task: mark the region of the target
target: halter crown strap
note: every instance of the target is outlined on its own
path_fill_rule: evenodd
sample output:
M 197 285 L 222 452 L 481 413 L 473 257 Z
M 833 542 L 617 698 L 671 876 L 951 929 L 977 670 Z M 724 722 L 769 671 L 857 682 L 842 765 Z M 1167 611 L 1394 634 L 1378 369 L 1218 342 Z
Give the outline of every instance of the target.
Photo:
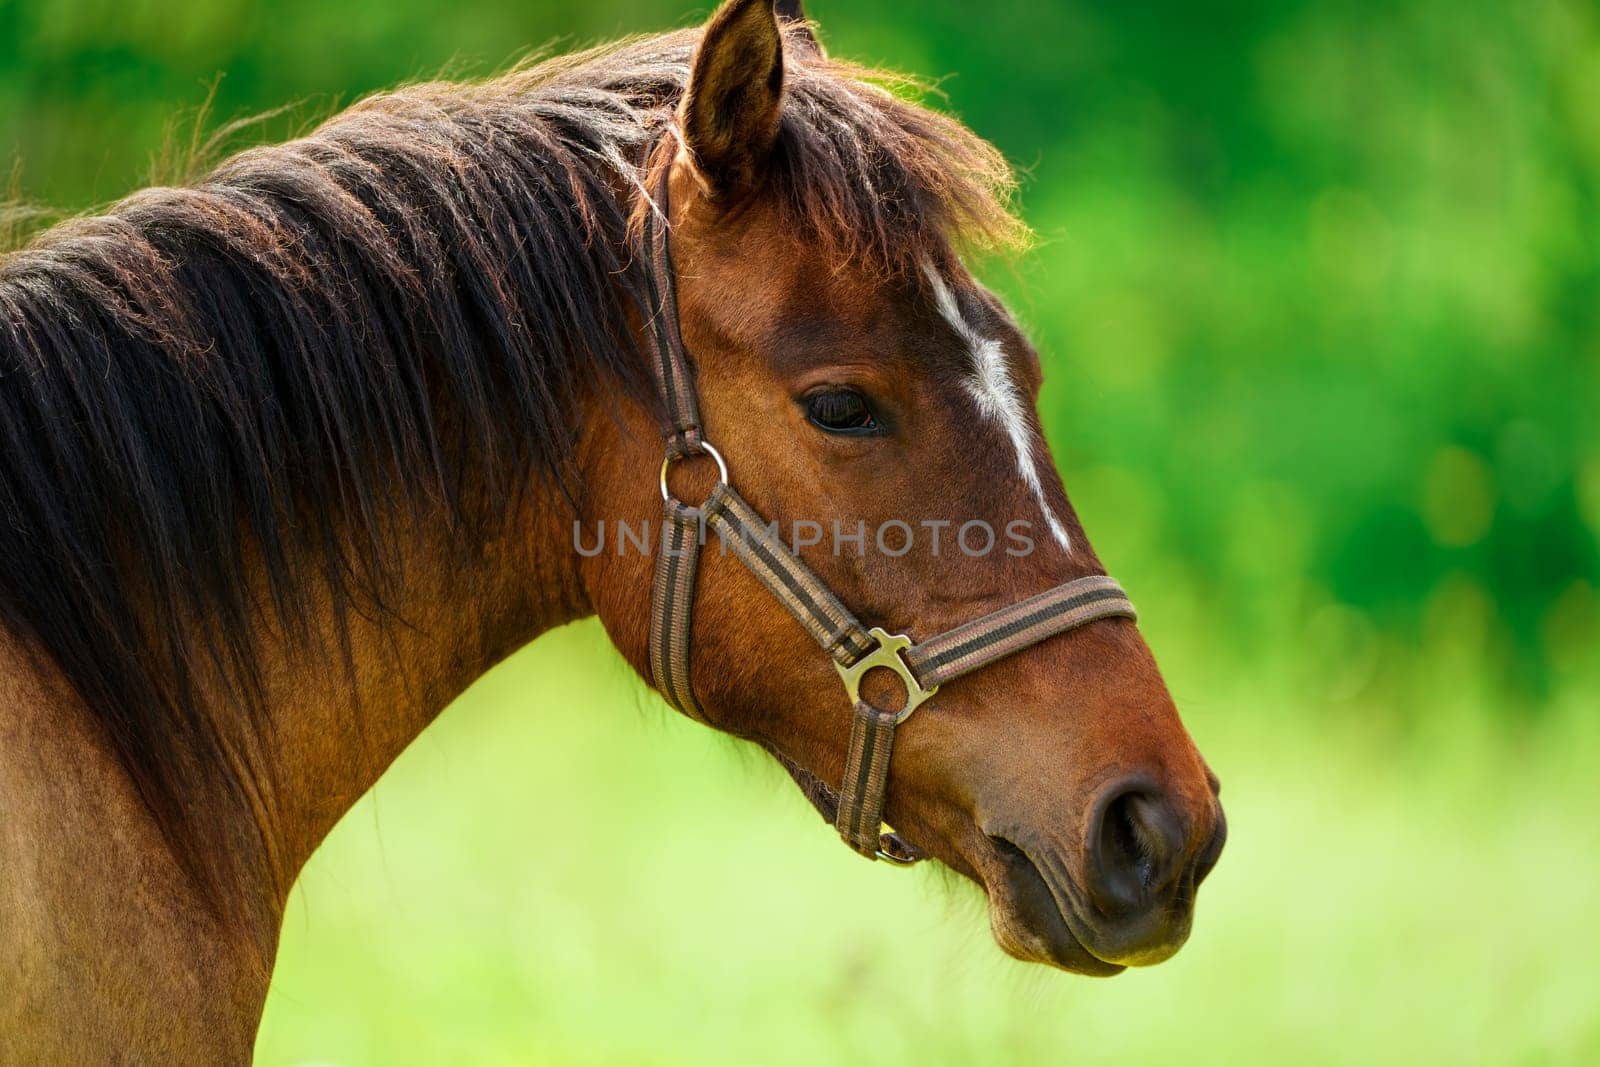
M 664 405 L 663 429 L 669 458 L 677 458 L 700 451 L 703 439 L 693 374 L 681 336 L 675 289 L 675 275 L 671 265 L 668 205 L 671 169 L 670 163 L 662 167 L 657 187 L 655 210 L 646 210 L 643 234 L 650 265 L 647 281 L 652 302 L 649 333 L 653 355 L 652 366 Z
M 1136 619 L 1136 613 L 1120 584 L 1099 574 L 1070 581 L 918 643 L 878 628 L 866 629 L 832 591 L 731 486 L 722 456 L 703 438 L 691 365 L 680 333 L 668 232 L 668 199 L 671 164 L 664 165 L 643 230 L 649 258 L 650 318 L 648 325 L 653 368 L 663 401 L 666 454 L 662 469 L 663 543 L 652 588 L 649 653 L 652 681 L 668 700 L 691 717 L 707 721 L 692 691 L 690 664 L 692 613 L 701 551 L 708 529 L 775 595 L 834 662 L 854 710 L 846 768 L 837 792 L 797 766 L 784 762 L 826 819 L 831 817 L 844 840 L 862 855 L 904 864 L 924 858 L 921 852 L 884 828 L 883 817 L 895 730 L 942 685 L 1053 636 L 1108 618 Z M 671 462 L 695 454 L 709 454 L 718 464 L 720 479 L 703 504 L 694 508 L 673 498 L 666 480 Z M 878 667 L 897 673 L 906 689 L 906 704 L 896 710 L 878 708 L 860 695 L 864 675 Z

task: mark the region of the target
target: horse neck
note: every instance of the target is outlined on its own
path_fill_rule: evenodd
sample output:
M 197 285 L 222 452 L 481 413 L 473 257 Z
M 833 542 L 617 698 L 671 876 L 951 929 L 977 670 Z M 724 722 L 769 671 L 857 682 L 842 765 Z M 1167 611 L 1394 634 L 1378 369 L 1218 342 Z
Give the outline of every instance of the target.
M 219 723 L 228 766 L 216 768 L 211 795 L 187 798 L 203 847 L 233 854 L 245 879 L 242 913 L 221 925 L 174 858 L 96 719 L 59 672 L 0 629 L 0 791 L 7 807 L 0 843 L 13 861 L 0 866 L 0 971 L 25 978 L 0 999 L 0 1060 L 94 1058 L 115 1047 L 138 1058 L 245 1059 L 264 1003 L 286 896 L 299 869 L 328 831 L 444 706 L 495 663 L 546 628 L 588 613 L 587 597 L 577 577 L 568 509 L 548 494 L 531 493 L 505 518 L 504 535 L 472 548 L 470 560 L 419 525 L 387 612 L 327 613 L 310 621 L 331 648 L 342 631 L 349 656 L 307 651 L 300 641 L 262 637 L 267 722 L 253 729 L 237 711 L 237 701 L 219 689 L 202 710 Z M 60 974 L 91 976 L 68 984 L 25 979 Z
M 441 523 L 410 523 L 416 532 L 402 543 L 398 582 L 379 611 L 338 611 L 326 605 L 311 622 L 317 648 L 310 655 L 298 640 L 270 639 L 262 642 L 267 721 L 261 729 L 235 719 L 236 736 L 223 740 L 240 758 L 227 770 L 245 803 L 227 814 L 231 820 L 245 819 L 262 844 L 266 890 L 277 910 L 306 859 L 340 818 L 445 706 L 499 661 L 546 630 L 591 612 L 578 575 L 571 543 L 569 509 L 556 493 L 534 490 L 524 494 L 487 542 L 463 548 L 451 542 Z M 239 838 L 238 828 L 223 828 L 223 838 Z M 226 716 L 229 702 L 225 695 L 217 714 Z

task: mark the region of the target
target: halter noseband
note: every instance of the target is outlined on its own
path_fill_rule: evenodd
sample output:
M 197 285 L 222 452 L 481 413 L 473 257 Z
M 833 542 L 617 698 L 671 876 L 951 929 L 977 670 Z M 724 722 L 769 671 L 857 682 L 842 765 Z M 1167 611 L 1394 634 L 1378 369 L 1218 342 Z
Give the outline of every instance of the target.
M 671 162 L 663 164 L 654 206 L 647 205 L 643 236 L 649 258 L 650 320 L 647 324 L 654 372 L 664 403 L 665 454 L 660 479 L 664 508 L 663 543 L 653 582 L 648 658 L 654 684 L 679 710 L 706 722 L 691 688 L 689 660 L 692 612 L 703 532 L 715 528 L 723 543 L 784 604 L 832 659 L 854 711 L 844 778 L 836 790 L 779 756 L 826 818 L 830 816 L 847 844 L 866 857 L 907 865 L 926 857 L 922 852 L 884 828 L 883 817 L 894 730 L 945 683 L 1053 636 L 1107 617 L 1137 618 L 1133 606 L 1116 580 L 1104 575 L 1079 578 L 917 643 L 905 636 L 863 626 L 814 572 L 763 523 L 760 516 L 731 488 L 726 460 L 703 436 L 691 366 L 681 336 L 669 244 L 668 202 Z M 666 477 L 673 462 L 692 455 L 709 455 L 718 467 L 718 482 L 702 505 L 693 508 L 672 497 Z M 897 710 L 880 709 L 860 695 L 861 680 L 868 671 L 882 667 L 898 675 L 906 690 L 906 704 Z

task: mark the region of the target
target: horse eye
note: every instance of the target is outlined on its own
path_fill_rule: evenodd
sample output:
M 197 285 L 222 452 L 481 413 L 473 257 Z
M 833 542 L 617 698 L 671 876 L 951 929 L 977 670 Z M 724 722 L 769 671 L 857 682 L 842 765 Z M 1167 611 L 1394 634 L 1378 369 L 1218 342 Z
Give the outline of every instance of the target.
M 807 398 L 807 414 L 810 421 L 819 428 L 831 433 L 858 435 L 876 433 L 879 429 L 879 425 L 865 396 L 853 389 L 836 389 L 814 394 Z

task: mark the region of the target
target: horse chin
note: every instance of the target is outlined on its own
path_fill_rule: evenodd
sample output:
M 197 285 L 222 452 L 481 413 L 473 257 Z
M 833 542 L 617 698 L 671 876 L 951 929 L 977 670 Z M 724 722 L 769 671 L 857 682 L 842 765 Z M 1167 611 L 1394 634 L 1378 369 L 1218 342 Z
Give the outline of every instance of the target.
M 1042 963 L 1073 973 L 1096 977 L 1110 977 L 1121 973 L 1127 967 L 1099 959 L 1077 938 L 1050 888 L 1036 866 L 1021 849 L 1001 838 L 990 838 L 995 846 L 991 863 L 984 865 L 988 893 L 991 930 L 997 944 L 1009 955 L 1025 962 Z

